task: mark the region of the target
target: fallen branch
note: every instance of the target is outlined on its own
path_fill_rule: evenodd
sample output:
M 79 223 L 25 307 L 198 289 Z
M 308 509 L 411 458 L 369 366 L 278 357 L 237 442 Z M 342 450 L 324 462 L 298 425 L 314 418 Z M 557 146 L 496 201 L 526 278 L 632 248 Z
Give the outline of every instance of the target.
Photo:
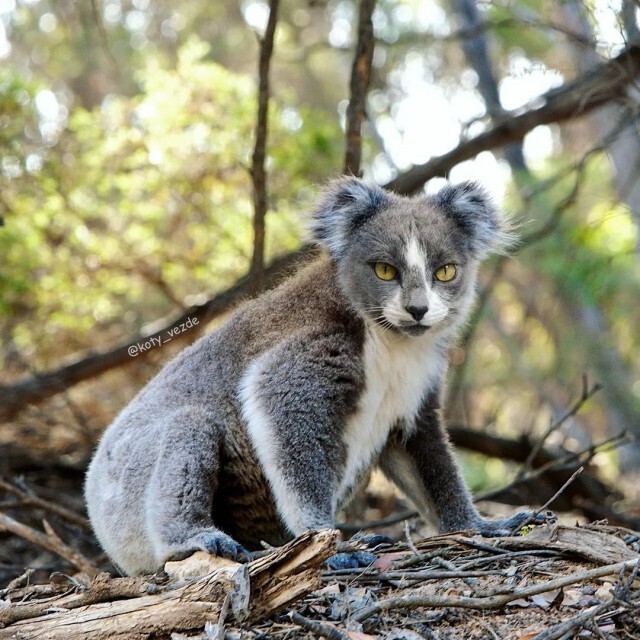
M 329 624 L 316 621 L 309 619 L 295 612 L 290 612 L 288 616 L 292 622 L 294 622 L 306 630 L 311 632 L 317 637 L 322 637 L 328 640 L 348 640 L 348 636 L 339 630 L 334 626 Z
M 568 637 L 574 637 L 574 631 L 578 630 L 587 622 L 594 619 L 597 616 L 617 606 L 617 602 L 613 601 L 601 603 L 559 624 L 552 627 L 541 633 L 536 635 L 532 640 L 559 640 L 564 637 L 568 633 L 572 634 Z
M 585 373 L 583 377 L 583 386 L 580 398 L 557 420 L 552 422 L 549 427 L 533 446 L 517 475 L 516 480 L 521 478 L 532 468 L 532 463 L 550 436 L 564 425 L 566 421 L 575 416 L 581 409 L 587 401 L 603 388 L 601 384 L 596 383 L 590 387 Z
M 547 509 L 575 480 L 584 470 L 584 466 L 581 466 L 572 473 L 572 474 L 554 494 L 540 507 L 535 509 L 527 519 L 526 521 L 513 529 L 512 534 L 523 528 L 527 525 L 536 520 L 537 516 Z M 557 520 L 554 514 L 550 513 L 554 520 Z M 546 517 L 550 514 L 546 514 Z
M 11 593 L 11 605 L 0 607 L 0 626 L 4 627 L 19 621 L 32 619 L 45 615 L 53 610 L 71 610 L 99 603 L 134 598 L 161 592 L 163 589 L 162 585 L 149 579 L 149 577 L 121 577 L 113 578 L 107 573 L 99 573 L 86 589 L 81 587 L 79 592 L 68 594 L 55 598 L 47 598 L 43 600 L 24 600 L 24 593 L 17 593 L 15 598 Z
M 26 616 L 0 631 L 0 640 L 37 637 L 44 640 L 116 640 L 149 638 L 166 633 L 167 629 L 178 632 L 202 629 L 207 622 L 219 622 L 223 605 L 228 597 L 236 620 L 252 624 L 274 614 L 319 586 L 320 569 L 323 562 L 335 552 L 338 533 L 329 529 L 304 534 L 265 557 L 243 565 L 231 563 L 205 576 L 160 587 L 161 593 L 148 593 L 152 586 L 146 579 L 128 578 L 110 580 L 103 573 L 92 582 L 85 593 L 69 595 L 45 603 L 47 614 L 35 604 L 10 604 L 2 608 L 3 620 Z M 114 599 L 118 590 L 124 599 Z M 26 618 L 35 612 L 38 617 Z
M 613 609 L 618 607 L 618 613 L 628 610 L 640 610 L 640 590 L 632 594 L 631 589 L 637 577 L 640 563 L 636 563 L 626 581 L 623 580 L 624 568 L 621 572 L 616 585 L 613 590 L 613 599 L 607 602 L 603 602 L 535 636 L 534 640 L 559 640 L 566 637 L 574 637 L 576 632 L 592 621 Z
M 526 535 L 502 538 L 495 542 L 501 548 L 520 550 L 538 550 L 543 549 L 569 553 L 602 565 L 609 565 L 638 558 L 638 553 L 634 551 L 619 538 L 609 534 L 584 527 L 570 527 L 563 525 L 549 525 L 536 527 Z
M 372 616 L 385 611 L 401 609 L 413 609 L 421 607 L 449 607 L 485 610 L 498 609 L 510 602 L 574 584 L 581 581 L 617 574 L 624 569 L 635 566 L 640 560 L 630 560 L 569 575 L 546 582 L 539 583 L 530 587 L 515 590 L 510 593 L 484 597 L 466 597 L 433 595 L 401 596 L 380 601 L 357 612 L 351 617 L 354 622 L 362 622 Z
M 64 543 L 53 530 L 46 520 L 43 521 L 46 533 L 42 533 L 24 524 L 19 522 L 7 515 L 0 512 L 0 531 L 5 531 L 11 533 L 39 546 L 55 553 L 64 559 L 79 570 L 84 572 L 92 578 L 96 576 L 98 572 L 94 565 L 78 551 Z

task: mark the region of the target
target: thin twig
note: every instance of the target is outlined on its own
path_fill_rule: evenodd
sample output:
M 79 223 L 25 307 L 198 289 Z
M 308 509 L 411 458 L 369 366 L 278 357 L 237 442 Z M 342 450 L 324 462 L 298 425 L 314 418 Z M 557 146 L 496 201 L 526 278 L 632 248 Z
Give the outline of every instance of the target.
M 300 626 L 318 636 L 332 640 L 348 640 L 348 636 L 332 625 L 309 619 L 297 613 L 292 611 L 288 615 L 292 622 L 294 622 Z
M 360 0 L 357 44 L 351 72 L 350 93 L 350 98 L 346 116 L 346 145 L 344 173 L 360 176 L 361 152 L 361 130 L 365 115 L 365 104 L 368 87 L 370 80 L 374 48 L 374 38 L 372 16 L 375 5 L 375 0 Z
M 260 45 L 258 103 L 258 110 L 255 134 L 255 144 L 252 159 L 251 175 L 253 184 L 254 222 L 253 220 L 254 238 L 252 260 L 250 270 L 250 275 L 254 294 L 261 291 L 264 286 L 265 217 L 268 208 L 267 179 L 265 164 L 267 135 L 268 131 L 268 114 L 270 94 L 269 83 L 269 71 L 273 48 L 277 19 L 279 0 L 270 0 L 270 11 L 266 29 Z
M 86 573 L 92 578 L 96 576 L 98 571 L 94 565 L 78 551 L 69 546 L 60 539 L 45 519 L 43 523 L 46 533 L 46 535 L 24 524 L 17 521 L 4 513 L 0 513 L 0 531 L 7 531 L 37 545 L 55 553 L 80 570 Z
M 570 637 L 574 637 L 574 632 L 580 629 L 587 621 L 592 620 L 597 616 L 617 606 L 617 603 L 613 600 L 602 603 L 559 624 L 554 626 L 535 636 L 533 640 L 558 640 L 568 633 L 571 633 Z
M 15 495 L 22 500 L 25 506 L 32 506 L 49 512 L 57 516 L 88 531 L 90 530 L 90 525 L 88 520 L 84 517 L 58 504 L 39 497 L 29 488 L 24 488 L 18 487 L 3 478 L 0 478 L 0 488 Z
M 413 553 L 417 557 L 422 557 L 412 540 L 409 528 L 408 520 L 405 520 L 404 525 L 404 529 L 405 539 L 408 547 Z
M 532 512 L 525 522 L 514 528 L 513 533 L 532 522 L 534 522 L 538 515 L 547 509 L 564 491 L 576 478 L 581 473 L 585 470 L 583 465 L 573 472 L 573 473 L 553 495 L 553 496 L 546 501 L 542 506 Z
M 453 563 L 449 563 L 454 567 L 454 570 L 445 570 L 441 571 L 433 570 L 416 571 L 398 570 L 379 572 L 375 570 L 363 573 L 361 569 L 357 569 L 341 570 L 341 572 L 327 572 L 323 574 L 322 578 L 328 578 L 332 580 L 343 578 L 347 578 L 359 583 L 366 583 L 370 582 L 378 584 L 380 581 L 391 580 L 400 580 L 404 582 L 422 582 L 432 580 L 439 580 L 462 579 L 471 587 L 475 590 L 475 583 L 473 586 L 467 582 L 468 578 L 502 575 L 506 572 L 502 569 L 467 571 L 455 570 Z
M 615 449 L 633 440 L 633 436 L 623 433 L 612 437 L 600 443 L 588 447 L 578 452 L 573 453 L 569 453 L 562 457 L 550 461 L 526 474 L 524 477 L 518 480 L 514 480 L 501 488 L 483 493 L 474 498 L 476 502 L 491 500 L 518 485 L 527 483 L 549 472 L 562 470 L 567 468 L 574 463 L 578 461 L 584 466 L 594 458 L 597 454 Z
M 443 567 L 453 573 L 457 574 L 470 588 L 475 595 L 479 595 L 477 592 L 477 581 L 473 579 L 474 574 L 481 575 L 485 572 L 461 572 L 456 565 L 442 557 L 438 556 L 432 560 L 432 563 Z M 486 574 L 492 573 L 504 574 L 503 570 L 498 572 L 489 572 Z
M 583 387 L 581 396 L 573 405 L 570 409 L 563 414 L 559 419 L 552 423 L 547 430 L 537 441 L 534 445 L 518 473 L 516 479 L 521 478 L 527 471 L 531 469 L 533 462 L 540 451 L 551 434 L 560 429 L 566 421 L 575 416 L 581 409 L 587 401 L 603 388 L 601 384 L 597 383 L 589 387 L 588 380 L 585 374 L 583 378 Z
M 417 511 L 413 510 L 408 510 L 368 523 L 341 523 L 336 526 L 342 533 L 355 533 L 363 530 L 364 529 L 372 529 L 385 527 L 403 521 L 403 520 L 415 518 L 419 515 Z

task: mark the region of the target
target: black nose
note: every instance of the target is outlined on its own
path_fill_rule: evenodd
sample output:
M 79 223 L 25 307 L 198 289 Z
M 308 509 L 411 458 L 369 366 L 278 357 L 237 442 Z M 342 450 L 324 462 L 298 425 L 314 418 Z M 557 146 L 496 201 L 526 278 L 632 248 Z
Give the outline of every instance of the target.
M 428 306 L 407 306 L 406 309 L 409 314 L 413 317 L 416 322 L 420 321 L 428 311 Z

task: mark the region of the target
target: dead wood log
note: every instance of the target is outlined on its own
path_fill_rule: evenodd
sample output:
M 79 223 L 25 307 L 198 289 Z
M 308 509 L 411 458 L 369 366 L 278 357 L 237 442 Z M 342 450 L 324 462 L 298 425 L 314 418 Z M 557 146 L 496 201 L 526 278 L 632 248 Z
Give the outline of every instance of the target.
M 570 527 L 562 525 L 544 525 L 535 528 L 524 536 L 517 536 L 500 539 L 495 542 L 497 547 L 515 550 L 538 549 L 549 549 L 573 554 L 602 565 L 612 564 L 629 560 L 640 560 L 640 554 L 634 551 L 619 538 L 609 534 L 582 527 Z
M 19 620 L 0 630 L 0 640 L 18 640 L 37 637 L 42 640 L 70 640 L 145 639 L 168 630 L 178 632 L 200 629 L 209 621 L 217 621 L 225 599 L 229 596 L 236 621 L 251 623 L 274 614 L 320 585 L 320 569 L 323 562 L 336 551 L 338 531 L 324 530 L 304 534 L 265 557 L 243 565 L 232 563 L 204 576 L 163 587 L 162 593 L 148 594 L 150 582 L 142 579 L 118 578 L 108 581 L 118 586 L 105 586 L 105 578 L 101 576 L 94 580 L 85 594 L 75 594 L 47 601 L 39 611 L 35 603 L 4 605 L 1 610 L 6 619 L 11 620 L 12 611 L 35 613 L 38 617 Z M 127 598 L 104 602 L 105 594 Z
M 69 584 L 61 585 L 55 585 L 58 597 L 52 597 L 52 592 L 44 590 L 41 595 L 39 591 L 44 588 L 50 589 L 51 585 L 35 585 L 9 593 L 6 599 L 0 607 L 0 627 L 5 627 L 21 620 L 27 620 L 43 616 L 55 610 L 71 610 L 102 602 L 107 602 L 132 598 L 158 593 L 162 590 L 162 585 L 148 577 L 123 577 L 113 578 L 107 573 L 99 573 L 87 589 L 69 594 Z

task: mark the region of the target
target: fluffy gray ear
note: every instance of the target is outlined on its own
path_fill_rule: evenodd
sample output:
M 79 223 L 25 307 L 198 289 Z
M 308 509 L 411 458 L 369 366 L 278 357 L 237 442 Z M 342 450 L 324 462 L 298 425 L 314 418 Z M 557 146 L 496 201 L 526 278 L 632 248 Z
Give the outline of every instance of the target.
M 480 185 L 474 182 L 465 182 L 455 185 L 447 185 L 435 196 L 436 203 L 445 214 L 456 223 L 468 238 L 471 251 L 481 258 L 491 251 L 501 253 L 514 246 L 517 240 L 511 224 L 503 215 L 495 205 L 492 199 Z
M 313 239 L 324 245 L 335 257 L 340 257 L 344 252 L 350 234 L 354 231 L 364 222 L 373 216 L 390 202 L 390 197 L 380 188 L 354 177 L 343 177 L 331 181 L 324 190 L 315 208 L 310 228 Z

